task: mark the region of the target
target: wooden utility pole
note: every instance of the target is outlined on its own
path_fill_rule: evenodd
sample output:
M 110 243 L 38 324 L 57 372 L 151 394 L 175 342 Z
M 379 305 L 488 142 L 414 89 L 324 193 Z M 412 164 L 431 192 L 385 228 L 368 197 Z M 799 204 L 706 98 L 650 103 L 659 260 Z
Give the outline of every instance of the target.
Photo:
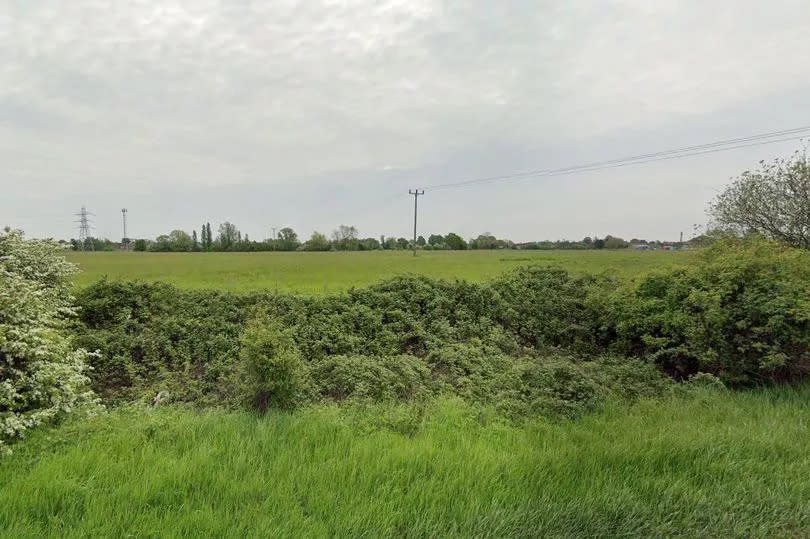
M 425 194 L 424 190 L 414 189 L 416 190 L 409 190 L 409 194 L 414 196 L 414 227 L 412 248 L 413 250 L 413 256 L 416 256 L 417 236 L 417 221 L 418 201 L 418 197 Z

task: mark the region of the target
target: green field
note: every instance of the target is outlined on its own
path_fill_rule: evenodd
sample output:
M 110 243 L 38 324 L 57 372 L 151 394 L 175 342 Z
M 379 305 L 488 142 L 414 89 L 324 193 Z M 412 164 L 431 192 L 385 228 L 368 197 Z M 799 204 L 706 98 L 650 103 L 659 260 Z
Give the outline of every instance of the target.
M 673 252 L 595 251 L 450 251 L 420 252 L 416 258 L 406 251 L 347 252 L 179 253 L 68 253 L 67 258 L 80 266 L 83 271 L 74 278 L 78 286 L 86 285 L 104 276 L 114 279 L 164 281 L 185 288 L 216 288 L 233 291 L 248 291 L 266 289 L 282 292 L 317 294 L 333 293 L 367 285 L 401 273 L 416 273 L 439 278 L 482 281 L 521 265 L 551 265 L 563 267 L 574 273 L 588 272 L 592 273 L 609 272 L 624 276 L 632 276 L 648 271 L 686 263 L 694 257 L 694 252 Z
M 31 428 L 0 457 L 0 537 L 542 537 L 647 536 L 731 537 L 810 536 L 809 386 L 795 376 L 780 387 L 764 386 L 782 371 L 764 360 L 785 358 L 799 371 L 806 365 L 806 256 L 758 242 L 748 247 L 732 244 L 709 248 L 687 275 L 676 272 L 631 290 L 589 286 L 553 271 L 524 271 L 485 287 L 402 279 L 391 286 L 339 297 L 268 297 L 264 294 L 238 295 L 135 284 L 98 286 L 77 298 L 82 323 L 70 326 L 77 345 L 99 352 L 89 357 L 94 386 L 109 407 L 93 415 L 71 414 L 61 424 Z M 402 272 L 481 281 L 526 264 L 561 266 L 575 274 L 608 272 L 627 278 L 696 262 L 696 253 L 609 251 L 422 252 L 416 259 L 406 252 L 157 254 L 153 253 L 70 253 L 85 271 L 73 282 L 80 287 L 102 277 L 167 281 L 185 288 L 325 294 L 369 284 Z M 665 378 L 654 354 L 663 351 L 676 359 L 698 357 L 704 362 L 683 384 Z M 765 333 L 789 344 L 762 358 Z M 640 356 L 629 346 L 649 343 L 662 347 Z M 167 401 L 156 408 L 147 405 L 157 394 Z
M 321 407 L 290 414 L 275 412 L 262 419 L 242 412 L 121 409 L 57 429 L 38 431 L 9 458 L 0 460 L 0 537 L 126 536 L 171 537 L 276 537 L 591 536 L 798 537 L 810 535 L 810 472 L 808 415 L 810 390 L 783 389 L 743 393 L 704 390 L 629 407 L 613 407 L 575 422 L 530 424 L 522 427 L 499 424 L 487 411 L 450 400 L 436 402 L 416 423 L 388 408 L 372 407 L 364 412 Z M 394 428 L 374 428 L 387 420 Z

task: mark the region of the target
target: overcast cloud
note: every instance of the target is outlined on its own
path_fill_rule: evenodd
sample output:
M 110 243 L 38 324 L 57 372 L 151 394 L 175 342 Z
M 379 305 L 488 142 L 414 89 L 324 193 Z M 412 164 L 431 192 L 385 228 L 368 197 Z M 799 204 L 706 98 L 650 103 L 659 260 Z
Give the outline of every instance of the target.
M 357 225 L 363 235 L 409 235 L 412 216 L 408 188 L 492 175 L 600 160 L 810 124 L 810 5 L 805 1 L 717 0 L 710 1 L 486 2 L 432 1 L 226 1 L 0 0 L 0 223 L 24 228 L 30 235 L 66 238 L 76 234 L 72 215 L 83 203 L 96 214 L 98 236 L 120 237 L 120 208 L 129 208 L 130 236 L 143 237 L 230 220 L 255 239 L 268 236 L 271 227 L 292 226 L 304 237 L 314 229 L 328 232 L 341 223 Z M 671 239 L 703 221 L 707 201 L 734 175 L 764 159 L 793 152 L 798 141 L 626 168 L 429 193 L 420 200 L 422 233 L 456 231 L 467 237 L 486 231 L 519 240 L 570 238 L 611 233 L 631 237 Z

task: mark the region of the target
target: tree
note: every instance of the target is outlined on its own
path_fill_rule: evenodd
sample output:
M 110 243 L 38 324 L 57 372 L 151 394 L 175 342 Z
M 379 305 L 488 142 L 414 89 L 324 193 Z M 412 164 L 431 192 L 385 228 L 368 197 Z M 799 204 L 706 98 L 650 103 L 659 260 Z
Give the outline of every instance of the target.
M 770 163 L 761 160 L 758 170 L 742 172 L 710 205 L 709 214 L 720 227 L 737 234 L 758 233 L 791 246 L 810 249 L 810 165 L 805 154 L 795 153 L 788 159 L 777 159 Z
M 445 243 L 449 249 L 456 250 L 463 250 L 467 249 L 467 242 L 457 234 L 451 232 L 446 235 L 445 239 Z
M 375 238 L 366 238 L 358 241 L 358 250 L 366 251 L 371 250 L 377 250 L 381 248 L 380 242 Z
M 205 224 L 203 224 L 201 228 L 201 249 L 205 251 L 206 249 L 207 251 L 207 233 Z
M 219 229 L 218 243 L 221 250 L 229 250 L 235 243 L 241 239 L 241 234 L 235 225 L 227 221 L 224 223 L 220 224 Z
M 212 247 L 213 241 L 212 233 L 210 223 L 209 221 L 207 224 L 206 222 L 206 251 L 210 251 Z
M 495 236 L 492 235 L 488 232 L 483 233 L 469 243 L 469 249 L 493 249 L 497 248 L 501 245 Z
M 76 272 L 76 267 L 61 256 L 61 246 L 50 240 L 25 240 L 21 231 L 7 231 L 0 234 L 0 453 L 8 451 L 8 443 L 23 436 L 26 430 L 43 423 L 54 421 L 74 411 L 97 405 L 97 400 L 89 388 L 88 365 L 89 353 L 82 349 L 74 349 L 68 327 L 71 318 L 76 316 L 69 277 Z
M 623 239 L 618 237 L 614 237 L 610 235 L 607 235 L 604 240 L 604 248 L 609 249 L 617 249 L 626 248 L 630 245 Z
M 169 236 L 164 234 L 157 237 L 150 247 L 151 251 L 164 252 L 169 252 L 172 250 L 170 241 Z
M 416 242 L 418 246 L 423 247 L 427 244 L 426 239 L 422 236 L 421 235 L 417 237 L 417 242 Z
M 291 227 L 283 227 L 278 233 L 278 238 L 277 242 L 279 250 L 288 251 L 292 251 L 298 248 L 300 244 L 297 234 Z
M 198 252 L 200 249 L 199 243 L 196 231 L 195 229 L 192 234 L 192 249 L 193 251 Z
M 405 238 L 401 237 L 396 240 L 396 242 L 397 248 L 402 249 L 408 249 L 410 246 L 410 241 Z
M 143 239 L 137 239 L 134 243 L 134 250 L 136 251 L 143 252 L 147 250 L 147 240 Z
M 397 243 L 395 238 L 393 237 L 389 237 L 384 239 L 383 248 L 389 250 L 393 250 L 397 249 Z
M 434 247 L 439 247 L 445 244 L 445 239 L 443 236 L 435 234 L 431 234 L 428 239 L 428 244 Z
M 316 231 L 312 233 L 312 234 L 309 240 L 304 244 L 303 249 L 309 251 L 327 251 L 331 249 L 331 245 L 327 237 L 323 234 Z
M 604 249 L 605 247 L 605 241 L 606 240 L 597 238 L 593 242 L 593 247 L 596 249 Z
M 174 230 L 169 234 L 168 239 L 171 251 L 178 252 L 190 251 L 193 246 L 192 238 L 185 231 L 179 230 Z
M 337 250 L 357 250 L 358 246 L 358 230 L 353 226 L 341 225 L 332 233 L 332 240 L 334 245 Z

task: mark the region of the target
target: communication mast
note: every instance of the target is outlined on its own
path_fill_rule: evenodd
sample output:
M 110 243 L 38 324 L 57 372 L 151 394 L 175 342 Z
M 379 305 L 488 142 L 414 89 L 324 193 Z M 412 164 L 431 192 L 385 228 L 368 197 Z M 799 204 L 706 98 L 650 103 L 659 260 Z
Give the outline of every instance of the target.
M 121 244 L 121 248 L 125 250 L 129 250 L 130 240 L 127 234 L 127 214 L 128 210 L 126 208 L 122 208 L 121 212 L 122 212 L 123 231 L 123 235 Z

